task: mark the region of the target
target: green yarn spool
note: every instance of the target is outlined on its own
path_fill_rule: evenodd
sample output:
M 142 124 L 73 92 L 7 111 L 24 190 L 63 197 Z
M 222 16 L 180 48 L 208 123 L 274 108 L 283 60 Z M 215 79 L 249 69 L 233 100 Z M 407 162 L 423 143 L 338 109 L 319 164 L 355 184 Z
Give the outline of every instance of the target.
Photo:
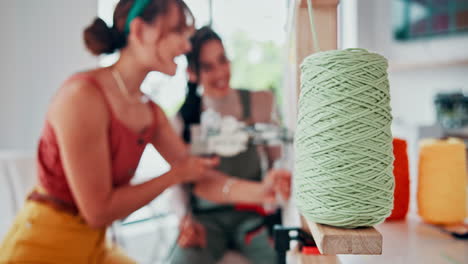
M 362 49 L 348 49 L 346 50 L 335 50 L 317 53 L 306 58 L 301 65 L 301 90 L 299 102 L 298 119 L 294 144 L 296 156 L 294 178 L 294 196 L 300 212 L 309 220 L 314 222 L 347 228 L 370 226 L 383 222 L 391 213 L 393 206 L 393 198 L 394 180 L 392 172 L 393 168 L 393 156 L 391 126 L 392 121 L 386 58 Z

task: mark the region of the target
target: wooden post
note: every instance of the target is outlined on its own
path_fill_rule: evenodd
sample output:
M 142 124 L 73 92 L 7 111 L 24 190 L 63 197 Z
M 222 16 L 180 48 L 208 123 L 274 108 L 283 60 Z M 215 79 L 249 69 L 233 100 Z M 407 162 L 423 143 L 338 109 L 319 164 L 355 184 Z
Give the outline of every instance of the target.
M 319 41 L 320 49 L 322 51 L 337 49 L 337 7 L 339 0 L 312 0 L 312 3 L 314 11 L 314 21 L 317 32 L 317 37 Z M 295 30 L 296 46 L 297 84 L 298 84 L 297 91 L 298 96 L 300 93 L 300 65 L 305 58 L 318 50 L 314 45 L 311 32 L 309 16 L 307 6 L 307 0 L 298 0 L 298 5 L 296 16 L 296 32 Z
M 302 228 L 311 233 L 321 253 L 326 255 L 345 254 L 382 254 L 382 236 L 374 227 L 354 229 L 345 229 L 327 226 L 306 221 L 302 216 Z M 321 52 L 322 51 L 337 49 L 337 7 L 339 0 L 312 0 L 314 12 L 314 21 Z M 300 94 L 300 65 L 305 58 L 318 50 L 314 45 L 313 42 L 307 5 L 307 0 L 298 0 L 297 4 L 295 37 L 296 39 L 296 64 L 297 74 L 296 78 L 298 95 Z M 302 263 L 310 263 L 303 259 Z M 330 261 L 337 261 L 335 259 Z

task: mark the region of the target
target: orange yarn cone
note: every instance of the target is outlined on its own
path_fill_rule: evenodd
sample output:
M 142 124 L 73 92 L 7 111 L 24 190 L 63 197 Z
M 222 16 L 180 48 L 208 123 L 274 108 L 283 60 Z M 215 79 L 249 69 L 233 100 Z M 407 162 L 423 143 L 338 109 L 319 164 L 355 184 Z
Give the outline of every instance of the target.
M 404 139 L 394 138 L 393 141 L 393 151 L 395 159 L 393 173 L 395 178 L 394 201 L 394 206 L 393 210 L 391 214 L 386 220 L 401 220 L 405 219 L 408 211 L 410 195 L 409 164 L 408 160 L 407 147 L 407 143 Z
M 463 140 L 452 138 L 446 140 L 426 139 L 420 142 L 418 186 L 418 212 L 424 222 L 434 224 L 450 225 L 463 223 L 466 215 L 466 188 L 467 184 L 466 161 L 466 148 Z

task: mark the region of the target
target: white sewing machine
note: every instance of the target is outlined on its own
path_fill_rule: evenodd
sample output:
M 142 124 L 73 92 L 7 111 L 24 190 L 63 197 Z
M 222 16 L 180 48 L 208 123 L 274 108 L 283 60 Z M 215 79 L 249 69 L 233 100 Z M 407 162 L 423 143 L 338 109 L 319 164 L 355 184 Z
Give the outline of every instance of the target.
M 251 125 L 247 125 L 243 122 L 237 120 L 231 116 L 222 116 L 210 108 L 202 113 L 200 126 L 191 126 L 191 142 L 192 148 L 191 150 L 193 154 L 202 156 L 215 155 L 223 157 L 232 157 L 246 150 L 249 144 L 272 146 L 280 146 L 286 144 L 292 143 L 293 139 L 293 133 L 286 128 L 275 124 L 259 123 Z

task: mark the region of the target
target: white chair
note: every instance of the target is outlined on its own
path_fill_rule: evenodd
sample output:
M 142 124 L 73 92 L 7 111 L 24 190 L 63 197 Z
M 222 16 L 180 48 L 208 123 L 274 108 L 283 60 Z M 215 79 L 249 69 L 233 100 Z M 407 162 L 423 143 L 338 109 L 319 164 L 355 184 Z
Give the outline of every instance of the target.
M 0 159 L 0 210 L 2 213 L 2 217 L 0 217 L 0 240 L 2 240 L 11 224 L 15 215 L 15 206 L 16 202 L 11 189 L 12 184 L 8 175 L 5 163 L 7 163 Z
M 0 240 L 3 238 L 10 227 L 16 215 L 23 205 L 27 194 L 32 189 L 36 182 L 36 173 L 35 156 L 33 152 L 5 151 L 0 151 L 0 210 L 2 213 L 2 217 L 0 217 Z

